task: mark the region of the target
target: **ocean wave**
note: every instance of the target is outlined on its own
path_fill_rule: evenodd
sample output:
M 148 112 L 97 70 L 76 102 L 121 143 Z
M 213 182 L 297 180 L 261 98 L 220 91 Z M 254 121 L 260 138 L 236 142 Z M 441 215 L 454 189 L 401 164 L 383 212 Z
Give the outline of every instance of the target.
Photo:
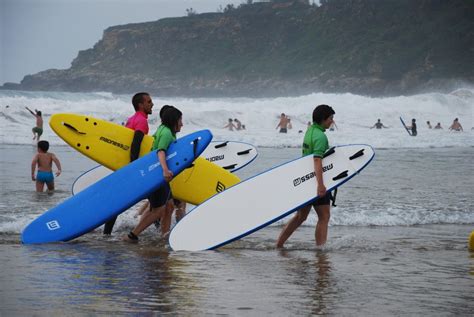
M 335 119 L 337 126 L 336 131 L 328 131 L 328 136 L 331 144 L 367 143 L 377 148 L 403 148 L 468 147 L 474 146 L 472 135 L 474 95 L 474 90 L 463 88 L 447 94 L 436 93 L 380 98 L 374 98 L 349 94 L 330 94 L 316 93 L 304 96 L 254 99 L 246 98 L 163 98 L 152 95 L 155 105 L 154 112 L 150 117 L 150 131 L 154 132 L 159 123 L 157 113 L 162 104 L 173 104 L 183 111 L 184 126 L 181 134 L 186 134 L 204 128 L 211 129 L 215 139 L 224 139 L 247 142 L 262 147 L 300 147 L 307 122 L 311 120 L 312 111 L 316 105 L 324 103 L 332 106 L 336 112 Z M 111 94 L 107 92 L 87 93 L 0 91 L 0 92 L 0 144 L 31 144 L 32 133 L 31 129 L 35 123 L 34 118 L 26 111 L 25 107 L 42 110 L 45 121 L 45 130 L 42 138 L 48 140 L 54 145 L 64 144 L 46 124 L 53 113 L 65 112 L 89 115 L 120 124 L 124 122 L 133 112 L 131 96 Z M 293 127 L 287 134 L 280 133 L 275 129 L 281 112 L 286 114 L 292 119 Z M 409 123 L 412 117 L 417 119 L 418 127 L 418 137 L 409 137 L 399 120 L 400 115 Z M 229 118 L 237 118 L 246 125 L 246 131 L 229 131 L 222 128 Z M 464 128 L 464 133 L 450 132 L 447 128 L 457 116 Z M 379 119 L 390 128 L 379 130 L 369 128 Z M 441 130 L 431 130 L 427 128 L 426 121 L 430 121 L 433 126 L 439 121 L 445 129 Z

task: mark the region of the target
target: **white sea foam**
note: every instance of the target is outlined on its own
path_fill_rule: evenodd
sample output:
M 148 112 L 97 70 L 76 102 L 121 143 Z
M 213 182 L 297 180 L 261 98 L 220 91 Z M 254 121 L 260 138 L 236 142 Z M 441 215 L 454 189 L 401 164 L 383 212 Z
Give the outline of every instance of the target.
M 331 105 L 336 111 L 335 119 L 338 129 L 328 133 L 331 144 L 367 143 L 377 148 L 391 148 L 462 147 L 473 147 L 473 127 L 474 89 L 460 89 L 448 94 L 434 93 L 382 98 L 374 98 L 349 94 L 330 94 L 316 93 L 304 96 L 259 99 L 239 98 L 163 98 L 152 96 L 155 104 L 154 113 L 150 118 L 150 133 L 154 132 L 159 122 L 157 116 L 160 107 L 165 104 L 173 104 L 183 111 L 184 126 L 181 135 L 205 128 L 211 129 L 215 139 L 241 141 L 264 147 L 299 147 L 303 136 L 297 132 L 306 130 L 306 123 L 311 120 L 311 113 L 315 106 L 323 103 Z M 134 112 L 128 95 L 115 95 L 107 92 L 95 93 L 32 92 L 10 91 L 0 91 L 0 144 L 31 144 L 31 129 L 34 124 L 34 119 L 24 107 L 41 110 L 45 120 L 45 131 L 42 138 L 48 140 L 53 144 L 64 144 L 48 126 L 47 122 L 52 114 L 63 112 L 85 114 L 121 124 Z M 293 123 L 293 129 L 286 134 L 279 134 L 275 128 L 281 113 L 289 114 Z M 412 118 L 416 118 L 418 126 L 418 137 L 410 138 L 398 119 L 401 115 L 408 124 Z M 228 131 L 222 128 L 229 118 L 237 118 L 247 126 L 247 131 Z M 464 133 L 449 132 L 447 128 L 457 116 L 464 128 Z M 445 130 L 429 130 L 425 123 L 429 120 L 434 125 L 439 121 Z M 378 118 L 390 129 L 369 129 Z

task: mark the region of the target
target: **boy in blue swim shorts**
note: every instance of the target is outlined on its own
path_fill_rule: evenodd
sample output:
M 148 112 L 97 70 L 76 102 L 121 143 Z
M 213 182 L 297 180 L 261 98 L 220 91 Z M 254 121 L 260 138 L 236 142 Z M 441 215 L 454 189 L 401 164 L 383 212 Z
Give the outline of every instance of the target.
M 36 192 L 43 192 L 45 183 L 49 191 L 54 190 L 54 176 L 52 170 L 52 163 L 54 162 L 58 170 L 55 175 L 58 176 L 61 174 L 61 165 L 59 160 L 54 153 L 48 153 L 49 146 L 49 142 L 45 141 L 39 141 L 37 145 L 38 151 L 33 158 L 31 166 L 31 176 L 33 181 L 36 181 Z M 36 165 L 38 169 L 36 176 L 35 175 Z

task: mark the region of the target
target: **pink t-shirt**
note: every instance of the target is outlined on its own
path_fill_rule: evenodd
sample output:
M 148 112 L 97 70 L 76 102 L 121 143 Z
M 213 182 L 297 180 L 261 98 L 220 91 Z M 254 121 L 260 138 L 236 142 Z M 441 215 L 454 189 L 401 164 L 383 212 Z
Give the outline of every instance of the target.
M 146 114 L 142 112 L 137 112 L 127 120 L 126 127 L 134 130 L 135 131 L 140 131 L 147 135 L 149 131 L 149 128 Z

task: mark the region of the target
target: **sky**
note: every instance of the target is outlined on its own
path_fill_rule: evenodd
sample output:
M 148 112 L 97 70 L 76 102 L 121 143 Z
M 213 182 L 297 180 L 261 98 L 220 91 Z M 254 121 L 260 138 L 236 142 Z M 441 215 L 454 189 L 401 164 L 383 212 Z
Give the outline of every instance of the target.
M 100 0 L 0 0 L 0 86 L 7 82 L 20 82 L 25 75 L 32 74 L 51 68 L 62 69 L 67 69 L 80 50 L 89 49 L 102 38 L 103 31 L 110 26 L 151 21 L 155 21 L 165 17 L 186 16 L 186 8 L 193 8 L 197 13 L 216 12 L 220 6 L 224 7 L 228 4 L 238 5 L 246 1 L 240 0 Z

